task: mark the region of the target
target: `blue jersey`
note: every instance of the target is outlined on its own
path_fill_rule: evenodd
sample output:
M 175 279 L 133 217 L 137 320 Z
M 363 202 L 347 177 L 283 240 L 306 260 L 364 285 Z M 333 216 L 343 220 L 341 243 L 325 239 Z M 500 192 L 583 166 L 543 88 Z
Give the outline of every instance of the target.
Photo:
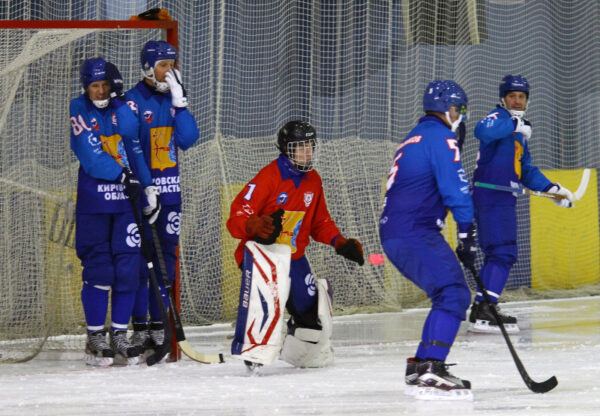
M 124 167 L 131 168 L 137 175 L 139 166 L 144 167 L 143 155 L 137 136 L 138 125 L 137 118 L 126 104 L 116 108 L 111 104 L 106 108 L 100 109 L 95 106 L 88 97 L 83 94 L 71 101 L 70 106 L 71 140 L 71 148 L 80 162 L 77 196 L 77 212 L 86 214 L 101 213 L 114 213 L 130 211 L 132 207 L 123 192 L 124 187 L 118 180 Z
M 521 133 L 515 132 L 516 122 L 508 111 L 498 106 L 476 125 L 474 132 L 475 136 L 480 142 L 479 155 L 476 168 L 474 172 L 474 181 L 506 186 L 514 186 L 520 183 L 532 190 L 543 191 L 550 187 L 551 183 L 532 162 L 527 142 Z M 517 199 L 512 193 L 507 192 L 475 187 L 473 197 L 475 205 L 515 205 Z
M 199 131 L 193 115 L 185 108 L 173 108 L 170 93 L 159 93 L 152 90 L 144 81 L 140 81 L 137 85 L 126 93 L 129 105 L 137 112 L 139 123 L 139 136 L 146 163 L 151 173 L 153 185 L 160 187 L 161 204 L 166 205 L 172 205 L 181 204 L 178 158 L 177 149 L 186 150 L 194 144 L 199 138 Z
M 469 183 L 460 160 L 460 152 L 455 134 L 437 116 L 425 116 L 400 144 L 396 152 L 388 179 L 383 211 L 380 220 L 380 236 L 382 240 L 401 237 L 404 232 L 425 229 L 439 229 L 443 226 L 447 207 L 451 210 L 455 220 L 461 228 L 466 230 L 473 220 L 473 206 L 469 191 Z

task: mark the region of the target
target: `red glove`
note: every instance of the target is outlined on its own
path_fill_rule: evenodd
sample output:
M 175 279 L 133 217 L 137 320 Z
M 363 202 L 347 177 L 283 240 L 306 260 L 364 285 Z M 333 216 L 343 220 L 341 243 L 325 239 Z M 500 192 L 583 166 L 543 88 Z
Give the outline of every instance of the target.
M 364 263 L 363 251 L 361 243 L 355 239 L 347 239 L 341 236 L 336 239 L 334 244 L 337 254 L 341 255 L 347 259 L 357 262 L 361 267 Z
M 284 209 L 280 209 L 269 216 L 265 215 L 259 216 L 254 215 L 249 217 L 246 223 L 246 230 L 258 243 L 265 244 L 273 244 L 279 235 L 282 229 L 282 216 L 284 212 Z

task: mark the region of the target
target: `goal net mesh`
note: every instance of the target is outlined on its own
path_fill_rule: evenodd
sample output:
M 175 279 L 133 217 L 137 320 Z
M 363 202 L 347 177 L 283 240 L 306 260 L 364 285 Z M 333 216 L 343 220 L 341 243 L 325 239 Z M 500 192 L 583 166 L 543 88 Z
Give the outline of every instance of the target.
M 344 235 L 360 239 L 366 254 L 382 252 L 377 230 L 385 181 L 396 146 L 422 115 L 422 95 L 426 84 L 433 79 L 454 79 L 469 95 L 470 120 L 463 155 L 465 170 L 472 176 L 478 146 L 471 129 L 498 103 L 498 83 L 508 73 L 525 75 L 533 88 L 527 116 L 534 125 L 530 146 L 534 161 L 549 177 L 575 191 L 584 167 L 594 168 L 586 195 L 573 210 L 560 210 L 544 198 L 519 199 L 519 260 L 511 272 L 504 298 L 598 293 L 599 270 L 597 187 L 595 168 L 599 165 L 600 72 L 591 70 L 600 64 L 600 28 L 596 23 L 600 4 L 594 0 L 564 1 L 481 0 L 365 2 L 303 1 L 124 1 L 72 2 L 69 10 L 60 1 L 47 0 L 43 6 L 24 6 L 24 1 L 7 1 L 0 5 L 0 19 L 96 20 L 125 19 L 150 7 L 165 7 L 179 23 L 179 65 L 201 136 L 197 145 L 180 155 L 183 208 L 180 255 L 182 319 L 187 326 L 235 319 L 241 277 L 232 256 L 237 243 L 224 228 L 232 199 L 258 170 L 277 157 L 275 133 L 287 120 L 306 119 L 316 127 L 320 140 L 317 168 L 323 180 L 329 210 Z M 43 346 L 82 349 L 85 325 L 79 299 L 81 266 L 74 252 L 73 208 L 78 164 L 69 147 L 68 103 L 80 93 L 78 67 L 85 58 L 101 55 L 118 64 L 128 89 L 140 79 L 139 52 L 145 41 L 162 37 L 158 30 L 42 30 L 0 29 L 0 211 L 3 255 L 0 259 L 0 361 L 31 357 Z M 331 281 L 336 313 L 387 311 L 428 304 L 424 294 L 396 272 L 390 264 L 358 266 L 339 257 L 331 247 L 315 243 L 306 251 L 315 276 Z M 444 234 L 455 245 L 455 228 L 450 220 Z

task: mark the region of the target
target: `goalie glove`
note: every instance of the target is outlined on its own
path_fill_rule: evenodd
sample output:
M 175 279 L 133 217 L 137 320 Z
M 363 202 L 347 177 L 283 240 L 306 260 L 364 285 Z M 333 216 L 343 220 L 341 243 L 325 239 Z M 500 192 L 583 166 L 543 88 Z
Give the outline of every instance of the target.
M 531 136 L 532 132 L 532 128 L 531 123 L 527 120 L 520 117 L 513 117 L 516 123 L 516 126 L 514 132 L 517 132 L 522 134 L 525 140 L 529 140 Z
M 160 196 L 160 192 L 159 187 L 155 186 L 148 186 L 144 188 L 144 192 L 147 198 L 148 206 L 143 208 L 143 214 L 149 224 L 153 224 L 156 220 L 158 216 L 161 209 Z
M 355 239 L 348 239 L 340 235 L 335 241 L 334 245 L 336 253 L 344 257 L 349 260 L 357 262 L 361 267 L 364 263 L 363 251 L 361 243 Z
M 466 232 L 458 232 L 458 245 L 455 252 L 456 252 L 457 256 L 466 269 L 470 269 L 474 267 L 477 249 L 476 244 L 476 229 L 474 224 L 470 224 Z M 459 225 L 459 229 L 464 228 Z
M 172 69 L 166 73 L 165 77 L 165 81 L 168 85 L 171 94 L 172 102 L 174 107 L 183 108 L 187 107 L 188 104 L 186 95 L 186 91 L 181 81 L 181 77 L 180 72 L 176 69 Z
M 565 208 L 570 208 L 574 206 L 572 202 L 574 198 L 573 194 L 568 189 L 563 187 L 557 182 L 552 184 L 547 190 L 546 192 L 560 195 L 565 197 L 559 200 L 553 199 L 553 201 L 557 206 Z
M 123 92 L 123 80 L 121 75 L 119 71 L 115 65 L 107 61 L 105 65 L 106 77 L 109 82 L 110 86 L 110 98 L 111 102 L 115 107 L 119 107 L 125 103 L 125 95 Z
M 269 245 L 274 243 L 282 230 L 282 217 L 285 211 L 280 208 L 269 216 L 265 215 L 260 216 L 252 216 L 248 218 L 246 225 L 246 230 L 253 238 L 257 242 L 261 244 Z
M 132 201 L 136 204 L 138 203 L 140 198 L 141 192 L 141 185 L 140 183 L 129 168 L 123 168 L 121 175 L 119 176 L 119 180 L 124 186 L 124 194 Z

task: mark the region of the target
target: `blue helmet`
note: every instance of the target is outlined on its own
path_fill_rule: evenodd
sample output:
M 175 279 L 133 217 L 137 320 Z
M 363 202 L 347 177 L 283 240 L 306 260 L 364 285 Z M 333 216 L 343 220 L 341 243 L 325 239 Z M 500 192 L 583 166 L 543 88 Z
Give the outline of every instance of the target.
M 93 82 L 107 79 L 106 68 L 106 61 L 100 57 L 86 59 L 82 64 L 80 68 L 80 80 L 84 90 Z
M 176 60 L 177 56 L 177 52 L 172 45 L 165 41 L 149 41 L 142 47 L 141 58 L 141 64 L 144 71 L 154 67 L 157 61 L 166 60 Z
M 463 89 L 456 83 L 450 80 L 437 80 L 430 82 L 425 91 L 423 99 L 423 108 L 425 112 L 432 111 L 443 113 L 447 112 L 451 106 L 456 106 L 461 114 L 466 115 L 468 100 L 467 96 Z
M 529 97 L 529 91 L 530 89 L 529 84 L 525 77 L 520 75 L 514 76 L 509 74 L 509 75 L 504 76 L 500 85 L 499 86 L 499 98 L 503 99 L 509 91 L 521 91 L 525 93 L 528 99 Z

